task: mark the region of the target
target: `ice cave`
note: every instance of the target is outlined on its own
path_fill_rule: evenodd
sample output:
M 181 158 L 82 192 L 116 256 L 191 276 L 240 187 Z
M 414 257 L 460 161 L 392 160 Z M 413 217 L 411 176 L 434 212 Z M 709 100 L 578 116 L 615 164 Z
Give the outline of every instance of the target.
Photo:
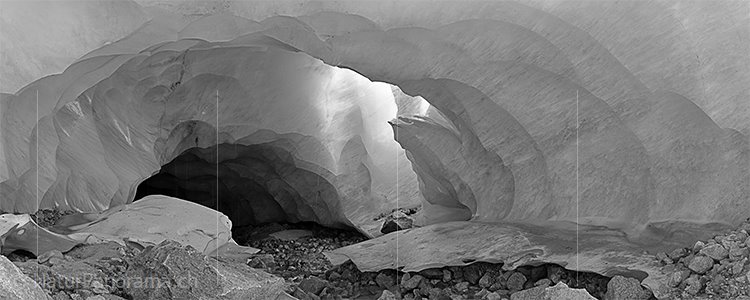
M 0 251 L 0 299 L 750 299 L 750 3 L 745 1 L 604 1 L 552 0 L 442 1 L 414 0 L 358 1 L 148 0 L 86 1 L 0 1 Z M 165 285 L 134 284 L 145 277 Z

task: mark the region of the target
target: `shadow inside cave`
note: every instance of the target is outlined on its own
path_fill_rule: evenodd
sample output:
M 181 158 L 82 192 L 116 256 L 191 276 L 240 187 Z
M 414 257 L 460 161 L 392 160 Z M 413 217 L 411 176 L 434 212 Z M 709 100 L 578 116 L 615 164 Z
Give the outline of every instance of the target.
M 156 194 L 170 196 L 190 201 L 216 210 L 228 216 L 235 228 L 258 226 L 271 223 L 301 223 L 310 222 L 332 228 L 356 230 L 346 222 L 341 209 L 339 197 L 330 179 L 333 174 L 322 174 L 323 170 L 300 165 L 289 152 L 270 143 L 247 145 L 223 143 L 218 146 L 202 148 L 194 147 L 184 151 L 162 167 L 158 172 L 138 185 L 134 202 L 146 196 Z

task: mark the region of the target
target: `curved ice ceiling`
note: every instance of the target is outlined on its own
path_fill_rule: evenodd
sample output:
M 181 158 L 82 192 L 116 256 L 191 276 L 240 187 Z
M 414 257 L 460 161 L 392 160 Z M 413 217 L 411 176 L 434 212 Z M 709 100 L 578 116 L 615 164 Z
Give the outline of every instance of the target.
M 85 54 L 61 74 L 39 79 L 13 94 L 3 94 L 0 158 L 0 210 L 26 212 L 37 209 L 37 191 L 42 207 L 60 206 L 89 212 L 133 200 L 135 186 L 189 147 L 211 147 L 219 143 L 264 146 L 283 183 L 265 182 L 282 196 L 318 208 L 321 193 L 329 193 L 329 212 L 309 218 L 322 223 L 346 223 L 371 233 L 373 214 L 393 206 L 394 199 L 424 205 L 424 224 L 458 220 L 503 221 L 539 224 L 549 221 L 574 221 L 637 232 L 646 224 L 674 221 L 701 223 L 737 223 L 750 212 L 750 116 L 750 58 L 740 37 L 748 35 L 748 4 L 731 1 L 726 7 L 698 9 L 674 2 L 439 2 L 381 2 L 377 4 L 317 2 L 269 4 L 261 8 L 246 2 L 176 4 L 147 2 L 155 5 L 131 13 L 137 18 L 149 14 L 153 19 L 122 39 Z M 318 174 L 309 178 L 326 181 L 325 187 L 305 185 L 297 170 Z M 400 117 L 387 123 L 405 102 L 427 100 L 399 113 Z M 351 76 L 352 70 L 379 84 Z M 708 15 L 719 16 L 725 21 L 716 25 Z M 203 16 L 188 15 L 207 11 L 217 13 Z M 219 161 L 240 159 L 220 156 Z M 393 173 L 405 174 L 396 181 Z

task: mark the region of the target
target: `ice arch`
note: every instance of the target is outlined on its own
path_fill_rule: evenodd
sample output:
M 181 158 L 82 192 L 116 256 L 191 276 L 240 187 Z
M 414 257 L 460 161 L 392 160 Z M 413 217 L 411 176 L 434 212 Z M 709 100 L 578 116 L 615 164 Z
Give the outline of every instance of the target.
M 135 184 L 153 174 L 183 147 L 169 137 L 183 131 L 186 120 L 216 125 L 212 117 L 219 113 L 219 142 L 240 140 L 267 129 L 273 134 L 293 133 L 313 137 L 326 147 L 310 157 L 301 152 L 289 151 L 296 159 L 310 162 L 338 176 L 345 174 L 336 188 L 342 203 L 355 203 L 337 215 L 364 229 L 374 213 L 367 205 L 388 207 L 396 193 L 380 175 L 396 170 L 372 159 L 385 152 L 373 151 L 362 128 L 364 105 L 345 105 L 331 114 L 322 110 L 321 85 L 331 74 L 322 74 L 325 64 L 348 68 L 374 81 L 390 83 L 411 96 L 421 96 L 435 108 L 425 116 L 400 118 L 391 124 L 397 141 L 407 150 L 418 176 L 398 182 L 398 197 L 425 202 L 424 224 L 469 218 L 486 221 L 575 221 L 629 230 L 650 222 L 677 221 L 735 223 L 748 208 L 748 150 L 747 137 L 736 131 L 722 130 L 687 98 L 649 90 L 599 43 L 584 32 L 549 14 L 520 5 L 501 3 L 517 10 L 515 14 L 497 10 L 493 17 L 502 21 L 477 19 L 433 29 L 408 27 L 383 30 L 361 18 L 344 14 L 312 15 L 307 18 L 273 17 L 257 23 L 232 21 L 236 32 L 254 31 L 229 40 L 213 41 L 186 39 L 152 45 L 158 23 L 149 23 L 140 30 L 148 39 L 135 34 L 100 51 L 93 51 L 62 74 L 35 82 L 15 95 L 3 95 L 3 129 L 3 152 L 2 193 L 4 210 L 29 211 L 36 210 L 34 177 L 39 172 L 43 207 L 58 205 L 83 210 L 96 210 L 133 200 Z M 476 43 L 455 33 L 488 28 L 504 28 L 497 40 L 510 37 L 531 42 L 525 47 L 500 43 Z M 189 30 L 166 28 L 165 41 L 226 20 L 216 18 L 193 23 Z M 39 121 L 29 122 L 30 104 L 37 91 L 41 93 Z M 288 139 L 291 149 L 319 149 L 300 146 L 303 139 Z M 728 177 L 701 184 L 702 177 Z M 580 219 L 574 217 L 573 204 L 579 204 Z M 580 169 L 580 184 L 575 182 L 575 169 Z M 706 212 L 698 217 L 690 211 L 697 209 Z M 35 155 L 38 148 L 40 165 L 37 170 Z M 325 140 L 337 136 L 347 136 L 339 141 Z M 679 189 L 691 185 L 691 194 Z M 413 166 L 406 160 L 397 166 Z M 525 14 L 541 18 L 519 18 Z M 39 146 L 31 137 L 39 135 Z

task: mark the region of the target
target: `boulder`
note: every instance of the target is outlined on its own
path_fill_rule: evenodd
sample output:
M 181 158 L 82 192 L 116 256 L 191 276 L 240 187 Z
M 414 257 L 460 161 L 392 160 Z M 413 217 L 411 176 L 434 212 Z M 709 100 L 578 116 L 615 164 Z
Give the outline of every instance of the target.
M 547 286 L 539 286 L 529 289 L 516 292 L 511 295 L 510 299 L 513 300 L 592 300 L 597 299 L 592 296 L 584 289 L 571 289 L 564 283 L 560 282 L 554 286 L 549 287 Z M 617 298 L 620 299 L 631 299 L 629 298 Z
M 387 216 L 380 231 L 381 233 L 385 234 L 400 230 L 412 228 L 414 221 L 409 217 L 405 214 L 399 211 L 397 211 Z
M 641 299 L 644 300 L 648 299 L 652 296 L 651 293 L 643 288 L 638 280 L 633 278 L 629 278 L 618 275 L 612 278 L 607 285 L 607 292 L 605 296 L 606 300 L 627 299 L 637 300 Z
M 700 255 L 696 256 L 689 262 L 688 267 L 692 271 L 697 273 L 702 274 L 706 272 L 710 269 L 711 269 L 714 263 L 712 259 L 709 257 L 703 255 Z
M 281 293 L 284 285 L 283 279 L 245 265 L 228 264 L 206 257 L 191 246 L 185 246 L 173 241 L 165 241 L 157 245 L 148 247 L 131 262 L 126 272 L 126 278 L 130 281 L 125 284 L 125 291 L 136 299 L 210 298 L 215 299 L 273 299 Z
M 0 278 L 0 299 L 14 300 L 41 299 L 52 299 L 35 281 L 22 272 L 11 262 L 4 256 L 0 255 Z
M 705 247 L 698 252 L 711 258 L 716 261 L 719 261 L 727 257 L 729 253 L 725 247 L 723 245 L 719 244 L 713 244 Z

